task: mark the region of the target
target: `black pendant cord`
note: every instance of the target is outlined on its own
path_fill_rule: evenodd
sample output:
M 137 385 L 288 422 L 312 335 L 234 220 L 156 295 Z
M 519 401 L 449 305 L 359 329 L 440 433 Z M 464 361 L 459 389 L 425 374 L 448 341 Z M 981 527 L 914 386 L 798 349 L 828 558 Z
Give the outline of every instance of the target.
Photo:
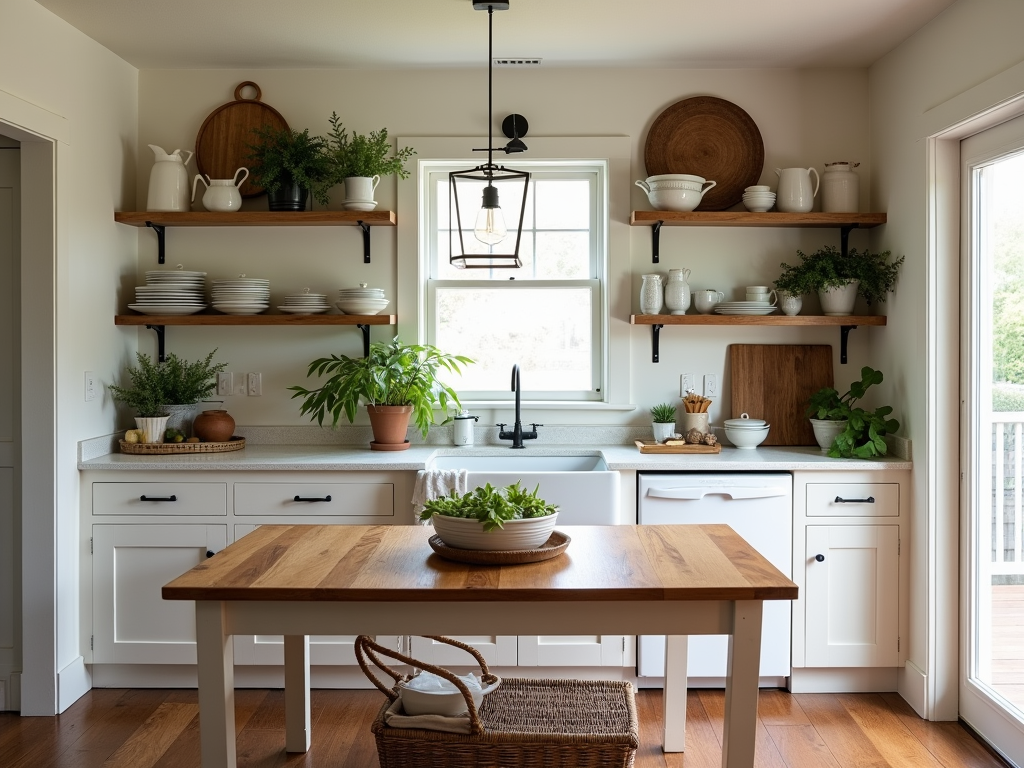
M 488 130 L 488 178 L 491 179 L 493 171 L 489 169 L 493 169 L 493 111 L 492 107 L 493 91 L 493 6 L 488 5 L 488 35 L 489 39 L 488 56 L 488 110 L 487 114 Z

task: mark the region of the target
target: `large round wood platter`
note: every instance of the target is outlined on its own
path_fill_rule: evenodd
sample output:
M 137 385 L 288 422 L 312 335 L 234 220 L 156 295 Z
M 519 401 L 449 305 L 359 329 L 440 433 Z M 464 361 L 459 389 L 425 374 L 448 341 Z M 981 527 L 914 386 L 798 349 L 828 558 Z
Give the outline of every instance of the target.
M 706 193 L 696 210 L 714 211 L 727 209 L 741 202 L 744 188 L 758 183 L 764 162 L 764 146 L 759 130 L 749 114 L 731 102 L 711 96 L 700 96 L 682 100 L 668 107 L 656 118 L 649 131 L 645 147 L 645 165 L 648 176 L 667 174 L 692 174 L 716 181 L 717 185 Z
M 436 534 L 429 537 L 428 542 L 433 551 L 445 559 L 464 563 L 488 565 L 507 565 L 540 562 L 559 556 L 565 551 L 571 540 L 569 536 L 556 530 L 551 535 L 547 541 L 536 549 L 499 551 L 463 549 L 449 546 Z
M 279 112 L 261 101 L 262 92 L 258 85 L 250 80 L 238 85 L 234 92 L 235 100 L 218 107 L 206 118 L 197 135 L 196 146 L 197 167 L 199 171 L 213 179 L 231 179 L 239 168 L 249 166 L 249 145 L 256 141 L 251 129 L 269 125 L 276 129 L 288 129 L 288 124 Z M 240 187 L 242 198 L 250 198 L 263 194 L 265 190 L 253 184 L 251 175 Z M 242 90 L 247 87 L 255 89 L 255 98 L 242 98 Z

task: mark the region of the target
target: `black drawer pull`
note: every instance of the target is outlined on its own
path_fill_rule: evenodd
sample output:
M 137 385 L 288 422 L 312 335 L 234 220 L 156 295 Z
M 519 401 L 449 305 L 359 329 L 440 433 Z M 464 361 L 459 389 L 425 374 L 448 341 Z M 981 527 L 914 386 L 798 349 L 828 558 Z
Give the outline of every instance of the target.
M 299 502 L 330 502 L 332 499 L 331 495 L 326 495 L 328 496 L 319 498 L 317 497 L 301 497 L 295 494 L 294 501 Z
M 145 495 L 141 495 L 140 498 L 141 501 L 157 502 L 176 502 L 177 500 L 176 495 L 172 495 L 168 497 L 148 497 Z
M 839 496 L 835 496 L 835 503 L 875 503 L 875 499 L 872 495 L 864 499 L 845 499 Z
M 818 562 L 824 562 L 825 558 L 823 554 L 817 554 L 814 559 Z
M 215 554 L 216 553 L 211 550 L 207 550 L 206 555 L 206 559 L 212 558 Z

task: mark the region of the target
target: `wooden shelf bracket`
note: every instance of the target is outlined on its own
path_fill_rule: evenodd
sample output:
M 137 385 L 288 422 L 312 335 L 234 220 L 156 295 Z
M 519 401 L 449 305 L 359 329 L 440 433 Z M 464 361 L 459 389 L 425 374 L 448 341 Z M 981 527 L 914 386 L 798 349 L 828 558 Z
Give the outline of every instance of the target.
M 166 248 L 165 243 L 165 235 L 166 225 L 156 224 L 150 221 L 146 221 L 146 226 L 153 229 L 156 232 L 158 240 L 158 264 L 165 264 L 165 252 Z
M 159 325 L 147 324 L 146 328 L 153 330 L 157 334 L 158 352 L 158 362 L 162 363 L 165 362 L 165 337 L 166 331 L 164 325 Z

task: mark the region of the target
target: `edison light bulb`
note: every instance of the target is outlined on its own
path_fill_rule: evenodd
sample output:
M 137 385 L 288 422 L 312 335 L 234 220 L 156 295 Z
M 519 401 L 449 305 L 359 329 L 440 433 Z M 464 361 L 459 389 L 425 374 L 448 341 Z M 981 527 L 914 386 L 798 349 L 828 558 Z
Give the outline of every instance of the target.
M 507 229 L 498 200 L 498 190 L 489 184 L 483 191 L 482 207 L 477 215 L 474 230 L 475 237 L 480 241 L 489 245 L 494 245 L 503 241 L 507 235 Z

